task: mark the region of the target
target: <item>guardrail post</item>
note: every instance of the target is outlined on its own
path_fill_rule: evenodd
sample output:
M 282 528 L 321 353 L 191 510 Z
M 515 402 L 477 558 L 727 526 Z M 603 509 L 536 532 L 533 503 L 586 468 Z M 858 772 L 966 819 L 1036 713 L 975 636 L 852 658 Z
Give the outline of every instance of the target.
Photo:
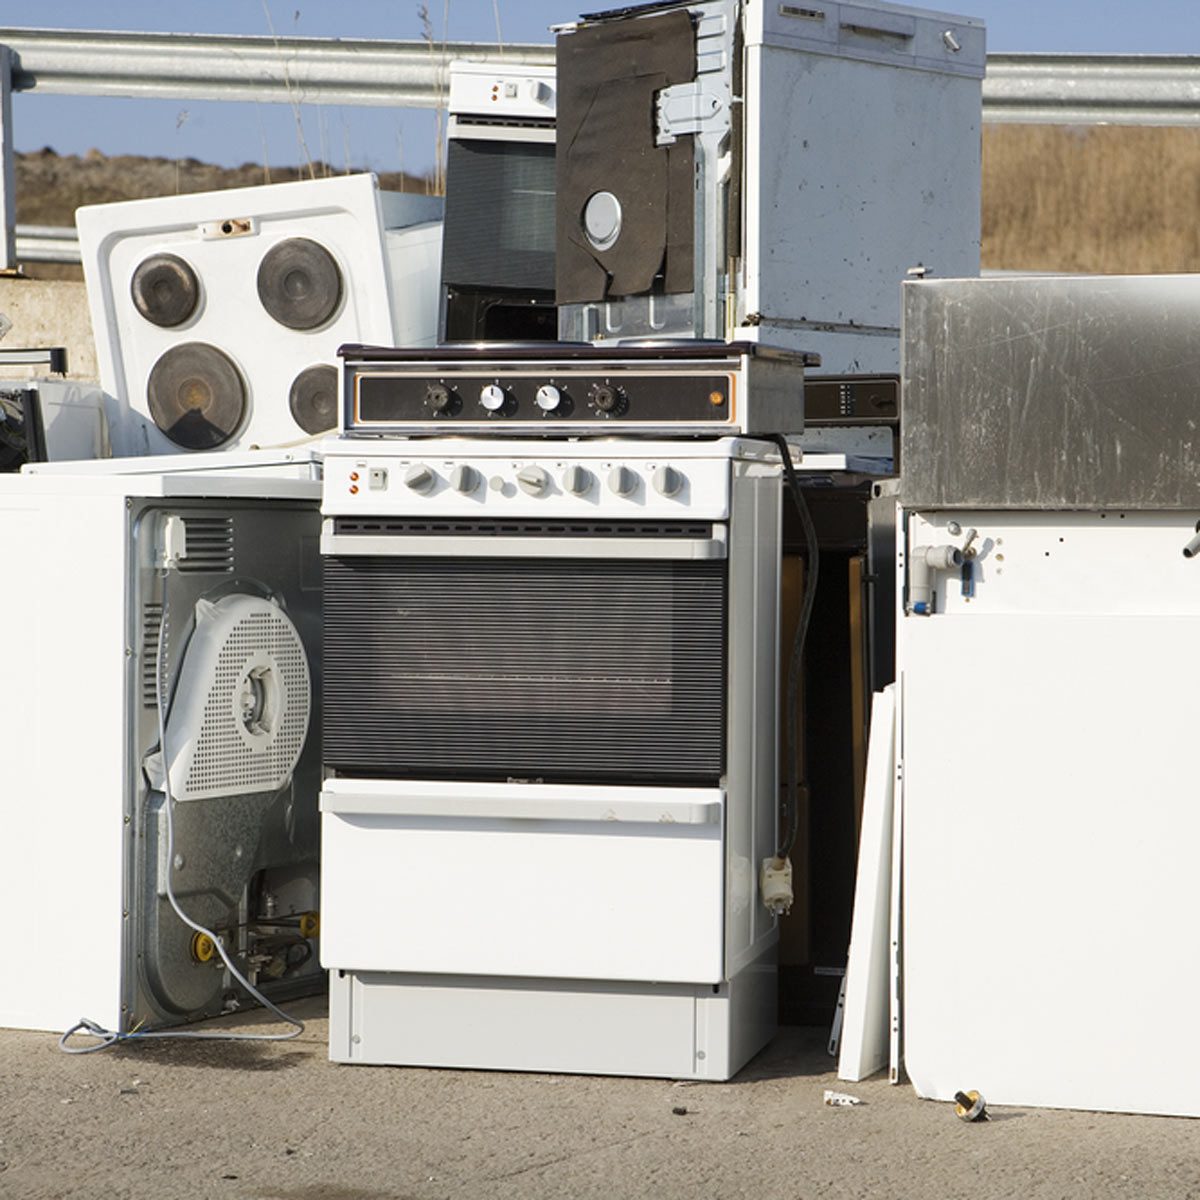
M 6 272 L 15 270 L 17 265 L 15 239 L 16 207 L 11 92 L 11 51 L 6 45 L 0 45 L 0 271 Z

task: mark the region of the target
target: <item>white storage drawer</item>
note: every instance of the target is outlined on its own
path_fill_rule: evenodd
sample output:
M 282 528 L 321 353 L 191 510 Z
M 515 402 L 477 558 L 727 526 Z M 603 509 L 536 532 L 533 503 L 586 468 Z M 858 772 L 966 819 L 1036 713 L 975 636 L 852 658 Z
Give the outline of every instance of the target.
M 723 979 L 723 791 L 715 789 L 482 784 L 338 779 L 327 781 L 322 797 L 322 962 L 328 968 L 360 971 L 704 983 Z

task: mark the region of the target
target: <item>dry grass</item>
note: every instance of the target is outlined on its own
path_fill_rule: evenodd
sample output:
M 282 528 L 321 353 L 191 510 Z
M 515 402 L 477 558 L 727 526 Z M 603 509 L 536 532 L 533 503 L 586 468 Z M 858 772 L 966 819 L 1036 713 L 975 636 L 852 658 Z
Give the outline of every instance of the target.
M 986 268 L 1108 273 L 1200 272 L 1200 129 L 1183 128 L 1012 126 L 988 126 L 983 139 L 983 264 Z

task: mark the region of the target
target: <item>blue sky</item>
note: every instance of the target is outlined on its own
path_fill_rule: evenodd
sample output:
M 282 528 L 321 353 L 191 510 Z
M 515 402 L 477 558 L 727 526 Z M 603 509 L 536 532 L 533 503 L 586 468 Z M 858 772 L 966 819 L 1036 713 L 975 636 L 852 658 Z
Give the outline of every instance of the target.
M 93 146 L 109 154 L 136 153 L 193 158 L 228 165 L 267 160 L 274 167 L 302 161 L 294 120 L 287 105 L 93 99 L 18 93 L 14 98 L 14 138 L 19 151 L 51 146 L 61 154 L 84 153 Z M 317 36 L 417 39 L 422 35 L 417 0 L 208 0 L 201 5 L 128 0 L 99 4 L 89 0 L 40 0 L 23 7 L 21 25 L 52 28 L 139 29 L 167 32 L 266 34 Z M 975 0 L 943 7 L 985 19 L 990 51 L 1200 54 L 1200 0 L 1144 0 L 1135 6 L 1115 0 Z M 426 170 L 433 157 L 432 115 L 421 110 L 310 108 L 305 117 L 309 150 L 340 168 L 348 164 L 379 170 Z M 502 39 L 511 42 L 551 42 L 548 26 L 615 4 L 574 0 L 426 0 L 439 38 L 447 12 L 446 35 L 450 41 L 495 41 L 498 15 Z M 15 5 L 1 22 L 14 22 Z

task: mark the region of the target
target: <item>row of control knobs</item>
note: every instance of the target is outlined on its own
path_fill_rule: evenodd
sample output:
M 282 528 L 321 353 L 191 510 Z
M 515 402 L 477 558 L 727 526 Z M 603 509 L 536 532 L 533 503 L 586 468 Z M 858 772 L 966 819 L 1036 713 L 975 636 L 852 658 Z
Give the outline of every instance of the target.
M 531 463 L 519 469 L 516 475 L 517 486 L 529 496 L 549 494 L 553 478 L 545 468 Z M 564 491 L 580 497 L 586 496 L 596 485 L 596 476 L 585 467 L 575 464 L 566 468 L 560 480 Z M 615 495 L 629 498 L 639 489 L 640 477 L 636 471 L 624 465 L 613 467 L 607 474 L 607 485 Z M 665 465 L 656 469 L 651 478 L 652 485 L 659 494 L 668 498 L 679 495 L 687 479 L 677 468 Z M 480 485 L 483 475 L 470 464 L 459 464 L 450 471 L 448 481 L 450 488 L 464 494 L 472 494 Z M 403 478 L 407 487 L 419 494 L 425 494 L 433 490 L 438 480 L 438 474 L 426 464 L 415 464 L 407 469 Z
M 627 406 L 627 399 L 623 388 L 593 383 L 588 392 L 588 402 L 599 411 L 608 415 L 621 415 Z M 479 403 L 489 413 L 498 414 L 507 408 L 512 394 L 500 384 L 489 384 L 482 387 L 479 394 Z M 426 403 L 435 414 L 446 414 L 457 400 L 451 387 L 440 383 L 429 385 L 426 390 Z M 537 388 L 534 399 L 536 405 L 543 413 L 553 413 L 563 405 L 564 393 L 558 386 L 547 384 Z

